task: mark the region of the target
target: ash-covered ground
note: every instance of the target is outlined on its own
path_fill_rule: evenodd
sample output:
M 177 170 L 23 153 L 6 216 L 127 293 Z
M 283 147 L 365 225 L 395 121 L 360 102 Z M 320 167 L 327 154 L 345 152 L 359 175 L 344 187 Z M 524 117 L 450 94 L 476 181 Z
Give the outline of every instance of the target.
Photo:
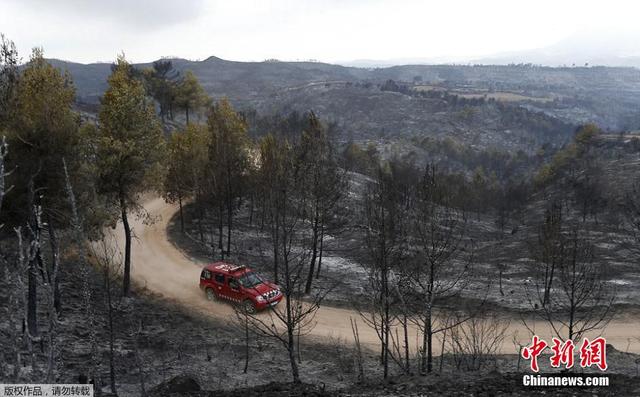
M 535 285 L 541 266 L 532 259 L 531 245 L 536 239 L 545 208 L 545 199 L 538 193 L 528 206 L 507 220 L 505 226 L 500 229 L 495 214 L 466 213 L 466 238 L 470 243 L 468 249 L 472 251 L 471 283 L 459 293 L 458 299 L 485 302 L 506 312 L 524 312 L 532 310 L 531 296 L 535 291 Z M 367 267 L 370 260 L 363 239 L 364 227 L 355 202 L 365 192 L 365 186 L 371 179 L 361 174 L 349 173 L 350 189 L 342 211 L 350 216 L 339 231 L 328 232 L 325 237 L 320 277 L 314 281 L 314 287 L 330 291 L 324 302 L 337 306 L 349 306 L 367 300 L 365 291 L 369 286 Z M 619 215 L 613 212 L 605 212 L 597 218 L 587 218 L 585 222 L 589 237 L 595 247 L 594 260 L 605 269 L 604 276 L 615 297 L 614 304 L 624 310 L 640 305 L 640 275 L 637 270 L 637 252 L 632 249 L 633 239 Z M 231 261 L 251 266 L 269 277 L 273 277 L 272 250 L 268 231 L 260 227 L 260 219 L 256 214 L 250 224 L 249 208 L 244 207 L 238 214 L 233 232 Z M 186 233 L 181 233 L 177 213 L 170 223 L 169 235 L 176 246 L 190 256 L 202 262 L 217 260 L 219 256 L 215 248 L 218 244 L 215 219 L 211 216 L 200 217 L 193 204 L 184 206 Z M 619 176 L 623 169 L 632 167 L 638 155 L 633 153 L 608 164 L 608 172 Z M 201 227 L 203 231 L 203 240 L 198 236 Z M 581 217 L 576 212 L 571 217 Z
M 364 351 L 364 379 L 359 380 L 353 342 L 346 340 L 309 341 L 301 345 L 300 363 L 303 385 L 297 386 L 288 383 L 290 375 L 285 353 L 281 346 L 267 339 L 250 336 L 248 371 L 244 372 L 246 349 L 243 329 L 234 326 L 232 322 L 222 323 L 175 305 L 164 298 L 139 288 L 130 298 L 117 299 L 114 314 L 115 343 L 114 360 L 118 396 L 148 396 L 324 396 L 515 395 L 546 394 L 569 395 L 636 395 L 640 389 L 638 374 L 639 356 L 608 348 L 610 387 L 593 389 L 525 388 L 521 386 L 521 375 L 527 372 L 527 363 L 513 355 L 501 355 L 488 358 L 480 370 L 468 371 L 454 356 L 436 357 L 434 373 L 426 377 L 403 375 L 397 368 L 392 368 L 390 380 L 382 382 L 377 352 Z M 80 377 L 90 375 L 87 371 L 91 353 L 87 336 L 89 332 L 80 287 L 81 279 L 77 261 L 69 261 L 62 270 L 62 315 L 55 339 L 57 364 L 55 381 L 61 383 L 76 383 Z M 109 358 L 106 298 L 100 274 L 91 269 L 91 287 L 97 345 L 100 351 L 101 379 L 105 394 L 109 394 Z M 40 382 L 44 374 L 44 353 L 36 345 L 33 367 L 30 360 L 25 360 L 19 372 L 19 382 Z M 0 345 L 4 346 L 0 368 L 0 380 L 11 382 L 15 360 L 10 354 L 6 318 L 0 321 Z M 541 358 L 541 372 L 551 372 L 545 359 Z M 0 291 L 7 291 L 5 280 L 0 280 Z M 418 362 L 412 360 L 412 367 L 417 372 Z M 6 296 L 0 292 L 0 302 L 5 303 Z

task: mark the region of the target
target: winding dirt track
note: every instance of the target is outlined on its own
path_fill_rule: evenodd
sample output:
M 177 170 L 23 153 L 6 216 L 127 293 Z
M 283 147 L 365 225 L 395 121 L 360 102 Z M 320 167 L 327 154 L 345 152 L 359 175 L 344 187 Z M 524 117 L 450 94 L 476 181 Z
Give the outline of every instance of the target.
M 200 272 L 204 263 L 200 263 L 187 256 L 169 241 L 167 234 L 168 222 L 177 210 L 176 206 L 165 203 L 162 198 L 152 198 L 145 203 L 145 207 L 157 221 L 151 225 L 146 225 L 140 220 L 132 219 L 131 223 L 136 237 L 133 241 L 132 254 L 132 279 L 137 286 L 144 287 L 182 305 L 186 308 L 219 319 L 229 321 L 236 316 L 231 305 L 219 302 L 213 303 L 207 301 L 198 286 Z M 375 349 L 379 343 L 375 332 L 363 324 L 358 313 L 352 310 L 322 306 L 315 316 L 316 325 L 309 335 L 321 339 L 340 338 L 350 343 L 353 339 L 350 323 L 350 317 L 358 320 L 361 343 L 366 346 Z M 638 318 L 620 318 L 610 323 L 604 333 L 608 343 L 623 351 L 628 347 L 630 352 L 640 353 L 640 342 L 634 338 L 640 336 L 640 322 Z M 500 349 L 502 353 L 510 354 L 516 352 L 512 340 L 512 335 L 517 332 L 518 338 L 523 344 L 531 338 L 529 332 L 517 319 L 510 324 L 509 333 Z M 549 327 L 545 322 L 534 323 L 536 333 L 550 342 L 551 333 Z M 122 230 L 118 228 L 113 242 L 120 250 L 124 247 Z M 410 344 L 415 345 L 417 334 L 416 329 L 411 329 Z M 434 349 L 436 354 L 440 349 Z

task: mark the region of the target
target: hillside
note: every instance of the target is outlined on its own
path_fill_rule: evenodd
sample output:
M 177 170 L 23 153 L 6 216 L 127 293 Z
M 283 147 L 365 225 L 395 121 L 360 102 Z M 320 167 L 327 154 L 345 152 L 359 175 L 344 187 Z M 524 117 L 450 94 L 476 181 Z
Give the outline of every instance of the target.
M 516 106 L 525 106 L 533 112 L 543 112 L 568 124 L 581 124 L 587 122 L 596 122 L 606 129 L 617 130 L 632 130 L 640 127 L 640 119 L 637 110 L 640 105 L 640 70 L 632 68 L 594 67 L 567 67 L 555 68 L 524 65 L 490 66 L 438 65 L 408 65 L 369 69 L 310 62 L 237 62 L 210 57 L 202 61 L 191 61 L 183 59 L 170 59 L 178 72 L 193 71 L 207 92 L 214 98 L 228 97 L 240 109 L 256 108 L 265 111 L 282 111 L 289 102 L 302 100 L 306 106 L 317 106 L 311 97 L 319 87 L 327 91 L 338 89 L 329 96 L 338 97 L 344 92 L 344 83 L 359 83 L 374 88 L 391 79 L 424 90 L 438 90 L 465 97 L 493 97 Z M 70 72 L 76 85 L 79 102 L 96 105 L 106 87 L 106 80 L 111 70 L 108 63 L 84 64 L 52 60 L 53 65 Z M 351 91 L 339 106 L 327 107 L 325 118 L 338 120 L 356 117 L 359 111 L 358 101 L 370 101 L 371 91 Z M 382 98 L 378 95 L 375 99 L 383 106 L 397 106 L 397 98 L 390 96 Z M 396 129 L 398 125 L 388 125 L 384 130 Z M 146 68 L 151 64 L 137 64 L 137 68 Z M 390 117 L 400 118 L 404 115 L 391 113 Z

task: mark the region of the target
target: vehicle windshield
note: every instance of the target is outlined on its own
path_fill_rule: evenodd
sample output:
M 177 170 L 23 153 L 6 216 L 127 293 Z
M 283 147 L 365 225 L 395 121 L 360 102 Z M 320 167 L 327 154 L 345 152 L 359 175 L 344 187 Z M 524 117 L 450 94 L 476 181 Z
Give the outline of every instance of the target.
M 243 287 L 248 288 L 252 288 L 262 283 L 263 281 L 256 273 L 250 272 L 245 274 L 239 278 L 239 281 Z

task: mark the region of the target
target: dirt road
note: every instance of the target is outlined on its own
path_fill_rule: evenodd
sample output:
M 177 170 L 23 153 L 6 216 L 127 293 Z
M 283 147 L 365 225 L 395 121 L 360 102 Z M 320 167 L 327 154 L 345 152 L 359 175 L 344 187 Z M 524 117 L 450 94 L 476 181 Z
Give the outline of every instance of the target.
M 149 289 L 188 308 L 223 320 L 233 318 L 235 310 L 228 304 L 218 302 L 214 303 L 207 301 L 198 287 L 199 277 L 203 263 L 199 263 L 186 255 L 170 242 L 167 235 L 167 224 L 177 210 L 175 206 L 167 204 L 160 198 L 147 200 L 145 207 L 157 221 L 151 225 L 146 225 L 140 220 L 130 220 L 136 237 L 133 242 L 132 253 L 132 277 L 135 284 Z M 350 323 L 350 318 L 358 319 L 361 343 L 375 349 L 379 342 L 374 331 L 364 325 L 356 312 L 346 309 L 322 306 L 316 316 L 316 325 L 310 335 L 323 339 L 331 337 L 340 338 L 351 343 L 353 339 Z M 628 317 L 616 319 L 610 323 L 603 335 L 619 350 L 640 353 L 640 343 L 635 338 L 640 336 L 640 319 Z M 515 318 L 511 323 L 507 336 L 501 348 L 501 353 L 515 353 L 515 348 L 512 342 L 512 336 L 515 332 L 523 344 L 530 339 L 530 332 Z M 549 327 L 545 322 L 534 323 L 536 334 L 550 341 L 551 333 Z M 122 249 L 124 238 L 122 230 L 119 226 L 115 231 L 114 243 Z M 415 344 L 417 331 L 414 327 L 411 331 L 411 344 Z M 435 349 L 434 353 L 438 354 L 439 349 Z

